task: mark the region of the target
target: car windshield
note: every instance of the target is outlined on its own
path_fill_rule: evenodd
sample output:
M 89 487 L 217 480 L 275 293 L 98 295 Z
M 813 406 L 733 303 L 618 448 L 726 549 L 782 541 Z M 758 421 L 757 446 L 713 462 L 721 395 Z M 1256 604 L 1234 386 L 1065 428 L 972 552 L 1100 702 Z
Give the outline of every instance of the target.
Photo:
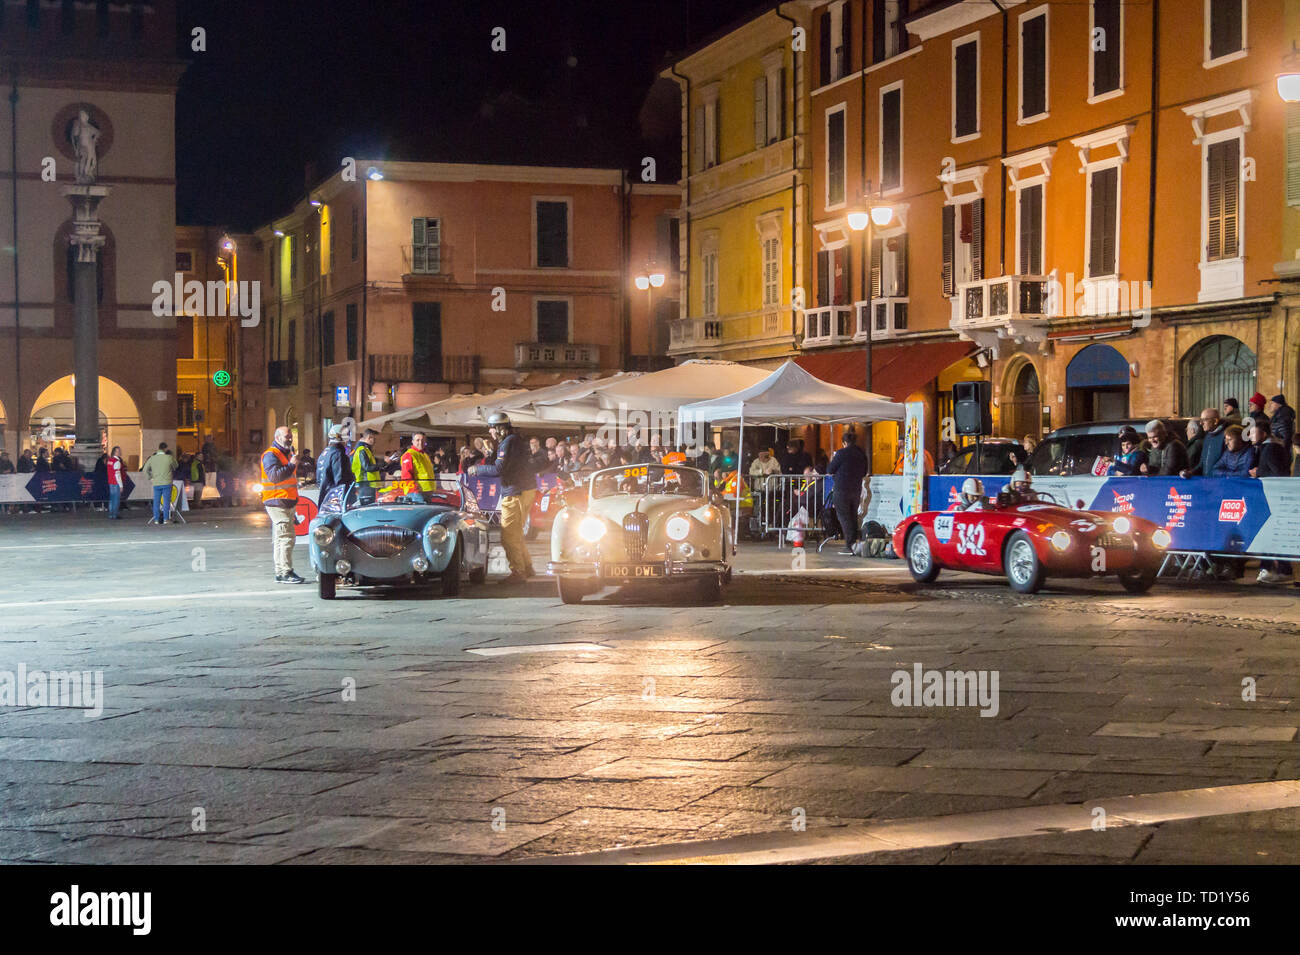
M 1061 475 L 1090 474 L 1097 457 L 1114 455 L 1117 449 L 1116 435 L 1109 433 L 1078 434 L 1049 437 L 1039 442 L 1030 458 L 1030 469 L 1033 474 L 1044 475 Z
M 348 510 L 378 504 L 390 506 L 439 504 L 456 507 L 460 504 L 459 488 L 455 483 L 442 480 L 430 481 L 377 480 L 368 482 L 355 482 L 345 490 L 338 488 L 333 488 L 319 504 L 321 512 Z
M 598 472 L 592 476 L 591 497 L 595 499 L 631 494 L 662 494 L 695 497 L 705 497 L 705 486 L 704 475 L 699 471 L 689 468 L 649 464 L 614 468 Z

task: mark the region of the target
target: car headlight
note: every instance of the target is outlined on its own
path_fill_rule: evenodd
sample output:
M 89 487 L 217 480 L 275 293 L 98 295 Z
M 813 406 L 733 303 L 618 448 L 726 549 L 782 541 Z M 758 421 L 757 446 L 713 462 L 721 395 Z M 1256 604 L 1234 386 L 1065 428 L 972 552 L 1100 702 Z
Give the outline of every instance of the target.
M 431 545 L 436 546 L 441 544 L 448 538 L 448 532 L 445 526 L 435 523 L 431 523 L 425 527 L 425 534 Z
M 1051 545 L 1058 551 L 1063 552 L 1069 548 L 1071 543 L 1071 537 L 1069 533 L 1063 530 L 1059 530 L 1051 536 L 1050 541 Z
M 335 530 L 331 527 L 326 525 L 322 525 L 315 528 L 313 532 L 313 537 L 317 545 L 322 548 L 327 547 L 332 543 L 335 537 Z
M 594 516 L 587 516 L 580 523 L 578 529 L 579 536 L 588 543 L 594 543 L 600 540 L 605 534 L 607 529 L 605 522 Z
M 679 514 L 671 517 L 666 523 L 665 528 L 665 532 L 668 537 L 675 541 L 684 541 L 689 535 L 691 527 L 689 517 Z
M 1151 536 L 1152 544 L 1156 547 L 1162 549 L 1169 547 L 1172 542 L 1172 537 L 1168 530 L 1161 528 L 1157 528 Z
M 1112 526 L 1115 532 L 1121 534 L 1128 534 L 1132 529 L 1132 523 L 1127 517 L 1121 516 L 1114 519 Z

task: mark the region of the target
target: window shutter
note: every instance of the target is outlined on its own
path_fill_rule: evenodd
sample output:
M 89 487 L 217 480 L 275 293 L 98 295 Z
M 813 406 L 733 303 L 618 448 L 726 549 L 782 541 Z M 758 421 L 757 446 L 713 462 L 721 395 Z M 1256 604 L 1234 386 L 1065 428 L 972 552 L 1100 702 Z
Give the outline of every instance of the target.
M 942 212 L 942 280 L 943 294 L 948 296 L 955 295 L 954 273 L 955 206 L 945 205 Z
M 882 273 L 884 246 L 882 239 L 876 238 L 872 240 L 870 277 L 871 293 L 873 298 L 882 298 Z
M 851 59 L 851 41 L 852 37 L 851 20 L 851 8 L 850 3 L 846 1 L 841 8 L 841 29 L 840 34 L 841 46 L 838 76 L 843 77 L 847 75 L 850 69 Z
M 760 148 L 767 144 L 767 81 L 765 76 L 760 76 L 754 80 L 753 88 L 754 92 L 754 113 L 753 117 L 754 129 L 754 142 L 755 148 Z
M 695 119 L 692 139 L 691 162 L 693 168 L 696 172 L 703 170 L 704 162 L 705 114 L 703 106 L 697 106 L 695 112 Z
M 1300 205 L 1300 104 L 1287 104 L 1286 123 L 1286 200 L 1289 205 Z
M 1112 168 L 1096 171 L 1091 174 L 1091 201 L 1089 215 L 1090 231 L 1089 258 L 1087 272 L 1090 277 L 1110 275 L 1116 272 L 1115 251 L 1115 236 L 1117 184 L 1118 168 Z
M 418 246 L 424 245 L 426 241 L 425 236 L 425 220 L 422 218 L 414 218 L 412 221 L 412 237 L 413 245 Z
M 1039 185 L 1020 189 L 1019 227 L 1019 246 L 1018 269 L 1020 274 L 1029 275 L 1037 275 L 1042 274 L 1041 252 L 1042 248 L 1042 201 L 1043 187 Z
M 1230 139 L 1211 145 L 1207 150 L 1207 236 L 1206 261 L 1235 257 L 1238 252 L 1237 244 L 1239 208 L 1239 139 Z
M 1210 23 L 1210 55 L 1213 59 L 1239 51 L 1242 47 L 1242 0 L 1211 0 Z
M 1122 51 L 1122 30 L 1120 0 L 1093 0 L 1093 28 L 1101 30 L 1106 49 L 1093 51 L 1093 96 L 1118 89 L 1120 84 L 1120 59 Z
M 785 137 L 786 121 L 786 104 L 785 100 L 786 76 L 786 71 L 783 66 L 775 75 L 776 88 L 774 92 L 769 92 L 769 121 L 768 138 L 769 142 L 777 142 Z M 775 102 L 772 101 L 775 96 Z
M 817 259 L 817 290 L 816 303 L 819 308 L 830 304 L 830 253 L 826 251 L 819 251 Z
M 897 48 L 899 53 L 906 52 L 909 48 L 910 39 L 904 23 L 910 9 L 910 0 L 898 0 L 898 17 L 895 27 L 897 34 Z
M 978 132 L 977 115 L 978 111 L 977 94 L 978 77 L 977 43 L 973 41 L 961 45 L 955 50 L 954 119 L 954 135 L 958 137 Z
M 872 61 L 878 63 L 885 59 L 886 41 L 885 0 L 873 0 L 872 7 Z
M 829 11 L 823 13 L 819 19 L 820 85 L 825 86 L 831 82 L 831 15 Z
M 983 260 L 983 221 L 984 199 L 979 199 L 972 203 L 971 219 L 972 231 L 971 251 L 972 271 L 972 280 L 978 281 L 984 279 Z
M 712 125 L 708 141 L 711 152 L 707 157 L 710 166 L 714 166 L 721 162 L 721 152 L 720 148 L 721 142 L 720 101 L 715 101 L 711 108 L 711 119 Z
M 900 111 L 901 91 L 895 88 L 884 95 L 882 103 L 881 133 L 882 139 L 882 158 L 881 185 L 882 189 L 891 189 L 901 185 L 901 115 Z
M 894 241 L 898 244 L 894 254 L 895 270 L 895 289 L 892 294 L 904 297 L 908 295 L 908 238 L 906 234 L 900 234 Z
M 1045 83 L 1045 32 L 1046 20 L 1045 16 L 1037 16 L 1024 22 L 1022 29 L 1022 75 L 1021 112 L 1022 118 L 1028 118 L 1044 112 L 1046 108 Z

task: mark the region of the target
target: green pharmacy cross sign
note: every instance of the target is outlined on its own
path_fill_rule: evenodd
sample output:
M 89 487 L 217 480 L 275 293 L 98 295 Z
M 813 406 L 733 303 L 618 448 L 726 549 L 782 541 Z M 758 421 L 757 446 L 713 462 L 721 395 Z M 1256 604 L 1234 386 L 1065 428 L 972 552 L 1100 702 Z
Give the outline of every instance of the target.
M 225 387 L 231 385 L 231 374 L 226 370 L 222 369 L 217 371 L 212 375 L 212 379 L 215 385 L 219 387 Z

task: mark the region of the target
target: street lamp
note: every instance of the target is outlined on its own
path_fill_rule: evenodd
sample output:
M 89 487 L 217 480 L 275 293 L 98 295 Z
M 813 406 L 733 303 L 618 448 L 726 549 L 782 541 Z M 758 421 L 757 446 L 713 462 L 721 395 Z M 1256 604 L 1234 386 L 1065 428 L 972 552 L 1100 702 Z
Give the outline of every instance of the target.
M 635 276 L 634 283 L 637 289 L 647 292 L 647 327 L 648 331 L 647 370 L 650 370 L 650 365 L 654 352 L 654 331 L 653 290 L 664 286 L 667 276 L 662 272 L 657 270 L 654 263 L 647 263 L 641 273 Z
M 1291 103 L 1300 102 L 1300 50 L 1293 40 L 1291 52 L 1284 56 L 1282 63 L 1284 72 L 1277 74 L 1276 81 L 1279 96 L 1284 102 Z
M 865 289 L 865 322 L 866 338 L 865 361 L 865 390 L 870 392 L 872 388 L 872 346 L 874 334 L 872 308 L 872 288 L 870 275 L 874 227 L 882 228 L 889 225 L 893 218 L 893 208 L 872 195 L 871 185 L 868 179 L 864 196 L 865 208 L 850 213 L 847 218 L 850 228 L 856 232 L 865 232 L 862 278 Z M 868 430 L 867 460 L 870 469 L 872 454 L 872 431 Z

